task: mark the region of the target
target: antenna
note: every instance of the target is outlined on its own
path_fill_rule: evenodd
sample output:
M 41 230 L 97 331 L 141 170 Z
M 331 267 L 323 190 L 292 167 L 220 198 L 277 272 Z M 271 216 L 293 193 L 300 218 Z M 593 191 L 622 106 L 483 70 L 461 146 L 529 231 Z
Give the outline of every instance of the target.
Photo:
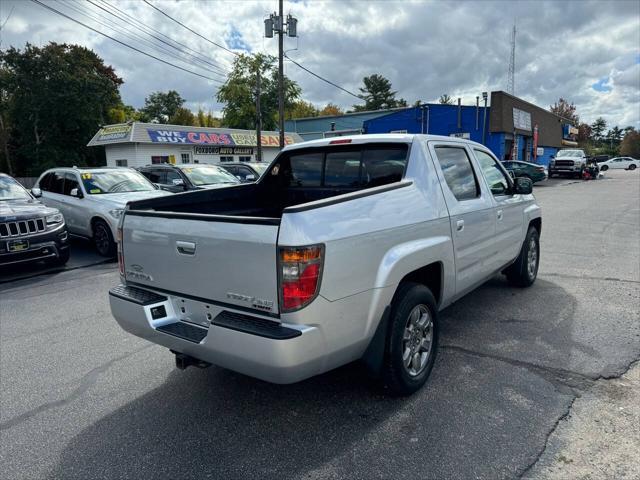
M 509 66 L 507 84 L 507 92 L 512 95 L 515 95 L 515 59 L 516 37 L 516 25 L 514 20 L 513 28 L 511 38 L 511 50 Z

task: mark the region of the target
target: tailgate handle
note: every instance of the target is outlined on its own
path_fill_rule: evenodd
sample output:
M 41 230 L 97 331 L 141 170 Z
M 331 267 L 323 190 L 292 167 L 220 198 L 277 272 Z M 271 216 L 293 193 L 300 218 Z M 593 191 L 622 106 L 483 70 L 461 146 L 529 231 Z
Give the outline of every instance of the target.
M 176 246 L 178 253 L 185 255 L 194 255 L 196 250 L 196 242 L 176 241 Z

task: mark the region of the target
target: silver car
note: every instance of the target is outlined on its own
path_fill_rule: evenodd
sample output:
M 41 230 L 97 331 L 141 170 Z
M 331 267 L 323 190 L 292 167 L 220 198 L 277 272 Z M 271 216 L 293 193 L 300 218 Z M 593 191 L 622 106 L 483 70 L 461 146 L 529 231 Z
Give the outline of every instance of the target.
M 158 189 L 141 174 L 133 170 L 125 168 L 73 168 L 52 168 L 43 173 L 32 190 L 32 194 L 48 206 L 59 209 L 63 213 L 68 229 L 71 234 L 92 239 L 98 252 L 102 255 L 108 257 L 114 256 L 116 247 L 115 240 L 118 221 L 127 202 L 171 194 Z

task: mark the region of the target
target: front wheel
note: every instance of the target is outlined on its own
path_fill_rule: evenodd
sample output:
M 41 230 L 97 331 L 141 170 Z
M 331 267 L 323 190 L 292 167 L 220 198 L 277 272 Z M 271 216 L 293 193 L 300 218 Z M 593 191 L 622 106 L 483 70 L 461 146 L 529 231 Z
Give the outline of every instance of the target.
M 536 281 L 539 265 L 540 253 L 539 238 L 539 234 L 536 227 L 530 226 L 524 241 L 519 255 L 515 262 L 506 271 L 506 275 L 509 282 L 513 285 L 519 287 L 529 287 Z
M 58 266 L 60 267 L 65 265 L 68 261 L 70 257 L 70 249 L 68 248 L 64 250 L 60 250 L 58 257 L 55 258 L 51 260 L 47 261 L 47 264 L 53 266 Z
M 113 239 L 110 227 L 102 220 L 95 220 L 93 228 L 93 239 L 96 249 L 101 256 L 108 257 L 112 257 L 115 255 L 116 245 Z
M 420 389 L 425 383 L 433 367 L 436 357 L 438 342 L 438 325 L 436 301 L 430 290 L 422 284 L 408 282 L 401 285 L 392 304 L 389 332 L 387 336 L 383 375 L 384 384 L 396 395 L 409 395 Z

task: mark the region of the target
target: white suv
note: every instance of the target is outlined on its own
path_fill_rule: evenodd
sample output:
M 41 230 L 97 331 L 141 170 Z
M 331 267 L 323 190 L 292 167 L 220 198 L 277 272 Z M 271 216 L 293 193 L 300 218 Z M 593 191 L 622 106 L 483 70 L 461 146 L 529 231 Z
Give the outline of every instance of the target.
M 32 190 L 33 195 L 40 198 L 45 205 L 58 209 L 62 212 L 67 223 L 69 233 L 92 239 L 98 252 L 102 255 L 108 257 L 114 256 L 117 223 L 127 202 L 171 194 L 158 189 L 141 174 L 133 170 L 125 168 L 54 168 L 43 173 Z

